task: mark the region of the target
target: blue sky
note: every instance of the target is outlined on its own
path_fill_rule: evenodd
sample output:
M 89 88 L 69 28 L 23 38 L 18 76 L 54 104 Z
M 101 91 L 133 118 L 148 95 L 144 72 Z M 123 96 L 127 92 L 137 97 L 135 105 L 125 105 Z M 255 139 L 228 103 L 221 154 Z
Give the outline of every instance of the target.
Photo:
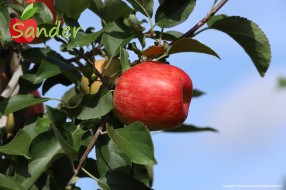
M 286 14 L 285 10 L 286 4 L 285 0 L 266 1 L 256 0 L 249 1 L 245 0 L 235 1 L 230 0 L 219 12 L 229 15 L 239 15 L 255 22 L 261 27 L 268 37 L 272 48 L 272 60 L 269 70 L 264 78 L 260 77 L 250 59 L 239 45 L 226 35 L 213 29 L 200 34 L 196 38 L 212 48 L 220 55 L 221 60 L 211 56 L 201 54 L 187 53 L 177 54 L 170 57 L 168 62 L 183 69 L 191 76 L 195 88 L 205 91 L 206 95 L 198 99 L 193 99 L 190 109 L 189 116 L 186 122 L 200 126 L 210 126 L 218 129 L 220 133 L 208 133 L 174 134 L 156 133 L 152 135 L 154 141 L 156 158 L 159 164 L 155 166 L 155 179 L 153 188 L 162 190 L 175 189 L 213 190 L 227 189 L 221 185 L 231 184 L 270 185 L 281 185 L 286 178 L 286 152 L 285 148 L 286 120 L 286 92 L 277 89 L 276 79 L 280 76 L 286 75 L 286 60 L 285 56 L 286 44 L 285 34 L 286 26 L 285 22 Z M 207 14 L 213 1 L 198 1 L 193 13 L 185 23 L 172 29 L 185 32 Z M 88 11 L 81 16 L 79 21 L 83 27 L 93 26 L 99 29 L 98 20 Z M 96 189 L 96 182 L 86 179 L 79 182 L 82 189 Z M 61 96 L 64 87 L 58 86 L 47 93 L 47 97 Z M 56 49 L 59 44 L 52 40 L 47 44 Z M 47 103 L 56 107 L 56 101 Z M 252 188 L 233 188 L 237 189 L 254 189 Z

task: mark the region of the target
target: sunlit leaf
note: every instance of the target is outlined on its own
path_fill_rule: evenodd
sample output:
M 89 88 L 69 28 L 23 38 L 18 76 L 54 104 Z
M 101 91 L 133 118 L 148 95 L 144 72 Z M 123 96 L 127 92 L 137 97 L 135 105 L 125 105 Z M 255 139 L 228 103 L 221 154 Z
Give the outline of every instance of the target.
M 28 107 L 45 102 L 51 99 L 47 98 L 42 98 L 34 96 L 31 94 L 27 94 L 25 95 L 17 95 L 6 98 L 0 101 L 0 115 L 3 114 L 5 115 L 9 113 L 15 112 L 24 108 Z
M 151 165 L 156 164 L 156 161 L 154 155 L 154 149 L 152 140 L 149 132 L 146 126 L 143 124 L 139 122 L 134 122 L 136 123 L 131 124 L 124 128 L 117 129 L 115 130 L 108 126 L 107 127 L 108 134 L 110 137 L 115 143 L 120 151 L 124 153 L 135 163 L 146 165 Z

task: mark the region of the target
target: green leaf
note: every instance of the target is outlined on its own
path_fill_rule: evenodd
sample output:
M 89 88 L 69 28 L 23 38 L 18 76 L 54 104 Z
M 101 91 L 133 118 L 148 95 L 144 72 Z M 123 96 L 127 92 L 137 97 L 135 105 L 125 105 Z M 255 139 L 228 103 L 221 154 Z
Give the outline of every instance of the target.
M 151 165 L 147 165 L 147 166 L 137 164 L 133 164 L 133 174 L 132 176 L 137 180 L 144 184 L 144 185 L 152 187 L 151 186 L 153 178 L 153 167 L 155 166 Z
M 0 26 L 0 40 L 2 41 L 0 41 L 3 45 L 6 42 L 11 41 L 12 39 L 10 35 L 9 29 L 10 17 L 8 10 L 6 6 L 7 5 L 1 4 L 0 7 L 0 21 L 1 19 Z
M 65 154 L 62 153 L 64 153 L 60 144 L 57 140 L 55 136 L 52 132 L 53 131 L 48 131 L 41 134 L 34 139 L 32 144 L 30 148 L 31 150 L 31 159 L 27 161 L 26 159 L 19 159 L 17 164 L 16 167 L 16 173 L 13 177 L 13 178 L 16 182 L 20 182 L 24 189 L 30 189 L 39 178 L 47 169 L 53 161 Z
M 137 11 L 141 12 L 141 13 L 149 18 L 152 18 L 153 12 L 154 0 L 127 0 L 134 8 Z
M 0 152 L 5 154 L 12 155 L 16 155 L 23 156 L 28 159 L 30 159 L 29 152 L 29 147 L 31 143 L 31 139 L 29 138 L 29 134 L 25 133 L 21 128 L 17 133 L 16 135 L 11 142 L 3 146 L 0 146 Z
M 278 84 L 280 88 L 286 88 L 286 78 L 282 78 L 282 77 L 278 79 Z
M 61 109 L 65 110 L 69 116 L 74 117 L 78 119 L 83 120 L 95 119 L 100 118 L 110 112 L 113 108 L 112 97 L 112 92 L 110 91 L 104 90 L 100 90 L 99 89 L 100 93 L 94 94 L 87 94 L 83 96 L 81 100 L 77 105 L 73 107 L 68 107 L 70 106 L 66 105 Z
M 178 133 L 193 132 L 201 132 L 205 131 L 214 132 L 218 132 L 217 130 L 209 127 L 205 127 L 203 128 L 197 127 L 193 125 L 187 125 L 183 124 L 179 127 L 174 129 L 166 130 L 163 132 L 173 132 Z
M 142 183 L 133 178 L 129 175 L 121 171 L 116 170 L 112 170 L 108 173 L 107 178 L 107 183 L 110 187 L 111 189 L 118 190 L 132 189 L 141 190 L 151 190 L 150 188 L 146 186 Z
M 26 20 L 30 18 L 37 12 L 38 8 L 39 7 L 35 6 L 36 5 L 32 3 L 28 5 L 24 10 L 21 16 L 22 21 L 23 20 Z
M 100 118 L 108 113 L 113 109 L 112 98 L 112 93 L 110 90 L 109 92 L 102 96 L 98 99 L 95 99 L 87 105 L 83 106 L 81 110 L 81 113 L 76 116 L 78 119 L 82 120 L 86 120 L 91 119 Z
M 102 18 L 107 22 L 112 22 L 120 18 L 125 18 L 129 16 L 130 13 L 131 15 L 132 10 L 125 2 L 116 0 L 105 0 L 104 5 L 104 7 L 101 12 L 101 18 Z
M 74 72 L 64 72 L 61 74 L 56 75 L 47 79 L 43 82 L 42 90 L 42 94 L 45 95 L 46 91 L 47 92 L 53 87 L 60 84 L 65 86 L 69 86 L 69 85 L 73 84 L 73 80 L 68 77 L 67 75 L 72 75 L 73 78 L 76 78 L 78 73 L 76 71 Z
M 55 0 L 55 2 L 56 8 L 57 8 L 66 15 L 66 16 L 75 20 L 77 20 L 80 16 L 83 11 L 90 6 L 89 1 L 87 0 L 80 0 L 82 1 L 74 0 Z
M 193 89 L 193 96 L 191 97 L 199 97 L 205 94 L 205 92 L 203 92 L 197 89 Z
M 51 11 L 47 5 L 45 3 L 41 2 L 34 2 L 34 7 L 38 7 L 36 8 L 38 9 L 36 13 L 33 17 L 37 22 L 38 25 L 43 24 L 54 24 L 54 20 L 53 15 Z
M 53 57 L 58 60 L 63 61 L 65 60 L 60 54 L 54 51 L 50 48 L 48 47 L 44 47 L 46 48 L 30 48 L 26 50 L 23 50 L 22 53 L 23 56 L 25 61 L 31 62 L 36 64 L 39 65 L 41 64 L 42 60 L 46 57 Z M 36 55 L 38 56 L 35 56 Z
M 158 39 L 159 39 L 161 35 L 162 38 L 162 40 L 173 41 L 182 36 L 183 34 L 183 33 L 176 31 L 170 31 L 164 32 L 161 34 L 161 32 L 157 31 L 155 31 L 156 36 L 153 38 Z
M 102 37 L 103 42 L 103 46 L 104 45 L 108 55 L 109 55 L 109 57 L 115 56 L 119 54 L 119 51 L 120 47 L 123 47 L 127 45 L 133 38 L 133 36 L 131 30 L 125 25 L 124 24 L 122 20 L 117 20 L 117 21 L 107 24 L 104 29 L 105 32 Z
M 125 18 L 129 16 L 133 10 L 123 1 L 113 0 L 105 0 L 103 3 L 102 0 L 89 0 L 90 4 L 91 4 L 90 9 L 102 19 L 107 23 L 112 22 L 120 18 Z
M 131 168 L 131 162 L 127 155 L 119 151 L 119 150 L 113 140 L 110 139 L 103 136 L 99 138 L 96 144 L 96 156 L 97 160 L 96 161 L 98 169 L 98 171 L 101 177 L 105 177 L 107 172 L 114 169 L 119 168 L 124 168 L 124 170 L 128 172 Z
M 102 30 L 100 31 L 88 34 L 81 32 L 77 33 L 76 37 L 75 38 L 71 38 L 71 39 L 67 45 L 67 49 L 70 50 L 77 47 L 87 46 L 94 42 L 102 33 L 103 32 Z
M 24 108 L 28 107 L 45 102 L 51 99 L 47 98 L 41 98 L 34 96 L 30 94 L 25 94 L 27 95 L 17 95 L 6 98 L 0 101 L 0 115 L 5 115 L 9 113 L 15 112 Z
M 7 144 L 3 146 L 0 146 L 0 152 L 10 155 L 16 155 L 23 156 L 28 159 L 30 159 L 30 155 L 29 148 L 31 144 L 33 139 L 38 135 L 48 130 L 50 126 L 50 121 L 46 118 L 39 118 L 36 122 L 26 126 L 18 131 L 12 141 Z
M 15 181 L 11 179 L 11 177 L 6 176 L 0 173 L 0 181 L 1 181 L 0 185 L 0 189 L 3 190 L 24 190 L 24 188 L 19 184 L 21 183 L 16 183 Z
M 218 58 L 220 58 L 217 53 L 212 50 L 212 49 L 196 40 L 188 38 L 184 38 L 174 42 L 172 46 L 169 47 L 168 53 L 171 54 L 179 53 L 184 52 L 191 52 L 202 53 L 212 55 Z
M 76 69 L 72 66 L 62 61 L 50 56 L 51 57 L 47 57 L 42 60 L 40 67 L 34 80 L 33 83 L 40 83 L 44 81 L 46 79 L 56 75 L 60 74 L 64 72 L 70 72 Z
M 246 52 L 250 57 L 253 62 L 259 73 L 263 78 L 270 64 L 271 58 L 271 51 L 269 42 L 266 36 L 256 23 L 241 17 L 235 16 L 228 17 L 219 15 L 213 17 L 208 24 L 210 29 L 215 29 L 223 32 L 227 34 L 231 37 L 238 43 L 239 43 Z
M 79 94 L 78 94 L 75 87 L 72 87 L 70 90 L 66 91 L 62 98 L 60 99 L 66 104 L 68 105 L 66 106 L 73 107 L 75 106 L 80 102 L 81 98 Z
M 120 48 L 120 62 L 122 70 L 122 73 L 129 69 L 130 67 L 131 69 L 131 66 L 129 58 L 129 54 L 128 54 L 127 50 L 121 47 Z
M 130 14 L 130 16 L 128 18 L 124 19 L 124 23 L 130 28 L 134 35 L 134 36 L 138 38 L 139 42 L 140 42 L 142 47 L 144 48 L 146 44 L 145 38 L 145 34 L 144 36 L 143 32 L 145 29 L 146 28 L 142 27 L 139 21 L 135 15 L 134 14 Z
M 156 164 L 156 161 L 154 157 L 154 149 L 152 140 L 149 132 L 147 128 L 144 124 L 139 122 L 134 122 L 136 123 L 131 124 L 124 128 L 117 129 L 115 130 L 108 126 L 107 127 L 108 134 L 110 137 L 115 143 L 120 151 L 124 153 L 129 157 L 131 161 L 138 164 L 147 165 L 152 165 Z
M 156 23 L 159 27 L 164 28 L 168 28 L 173 27 L 185 21 L 189 16 L 192 12 L 195 6 L 196 2 L 196 0 L 175 0 L 177 1 L 169 0 L 165 0 L 159 7 L 156 13 L 155 18 Z
M 104 7 L 104 2 L 103 4 L 102 0 L 88 0 L 90 4 L 90 5 L 89 9 L 99 16 L 101 16 L 101 12 Z

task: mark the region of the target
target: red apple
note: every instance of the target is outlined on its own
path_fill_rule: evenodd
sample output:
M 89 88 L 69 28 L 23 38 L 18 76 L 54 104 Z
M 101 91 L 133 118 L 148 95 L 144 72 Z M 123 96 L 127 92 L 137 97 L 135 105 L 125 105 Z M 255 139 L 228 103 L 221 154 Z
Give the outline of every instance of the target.
M 188 115 L 188 111 L 192 95 L 192 82 L 189 76 L 182 70 L 174 66 L 159 62 L 145 62 L 135 66 L 128 70 L 119 78 L 115 88 L 113 101 L 115 114 L 122 123 L 127 125 L 137 121 L 141 121 L 151 130 L 157 130 L 168 129 L 177 127 L 184 122 Z
M 37 114 L 43 114 L 44 112 L 44 106 L 41 102 L 40 104 L 37 104 L 33 106 L 27 108 L 27 113 L 28 117 L 30 117 Z M 41 95 L 38 90 L 36 90 L 30 93 L 37 97 L 41 97 Z
M 9 26 L 10 34 L 11 36 L 14 41 L 20 43 L 28 43 L 32 42 L 35 38 L 36 35 L 37 25 L 36 21 L 33 19 L 29 19 L 24 21 L 17 18 L 13 18 L 10 22 L 10 28 Z

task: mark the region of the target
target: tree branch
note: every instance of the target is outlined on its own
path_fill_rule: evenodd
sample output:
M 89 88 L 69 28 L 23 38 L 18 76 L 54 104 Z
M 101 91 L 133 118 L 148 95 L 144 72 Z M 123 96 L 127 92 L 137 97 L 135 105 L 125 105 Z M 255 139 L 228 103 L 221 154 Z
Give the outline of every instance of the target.
M 105 124 L 106 124 L 105 119 L 102 119 L 101 124 L 96 131 L 96 132 L 93 137 L 90 143 L 84 153 L 80 159 L 78 164 L 74 172 L 74 174 L 66 186 L 66 190 L 71 190 L 75 180 L 74 180 L 77 176 L 83 165 L 88 155 L 94 146 L 94 145 L 98 138 L 100 134 L 101 134 Z
M 210 14 L 209 14 L 200 21 L 192 28 L 187 32 L 179 38 L 178 38 L 170 43 L 169 45 L 171 45 L 175 42 L 183 38 L 192 37 L 195 32 L 196 31 L 201 27 L 214 15 L 229 1 L 227 0 L 222 0 L 211 12 Z
M 94 67 L 94 63 L 88 58 L 88 56 L 83 53 L 75 48 L 74 47 L 73 52 L 74 52 L 79 56 L 85 60 L 93 69 L 93 73 L 100 79 L 104 87 L 105 86 L 108 90 L 109 88 L 109 87 L 107 79 Z M 56 37 L 55 38 L 56 40 L 63 43 L 63 44 L 67 44 L 67 42 L 60 38 Z

